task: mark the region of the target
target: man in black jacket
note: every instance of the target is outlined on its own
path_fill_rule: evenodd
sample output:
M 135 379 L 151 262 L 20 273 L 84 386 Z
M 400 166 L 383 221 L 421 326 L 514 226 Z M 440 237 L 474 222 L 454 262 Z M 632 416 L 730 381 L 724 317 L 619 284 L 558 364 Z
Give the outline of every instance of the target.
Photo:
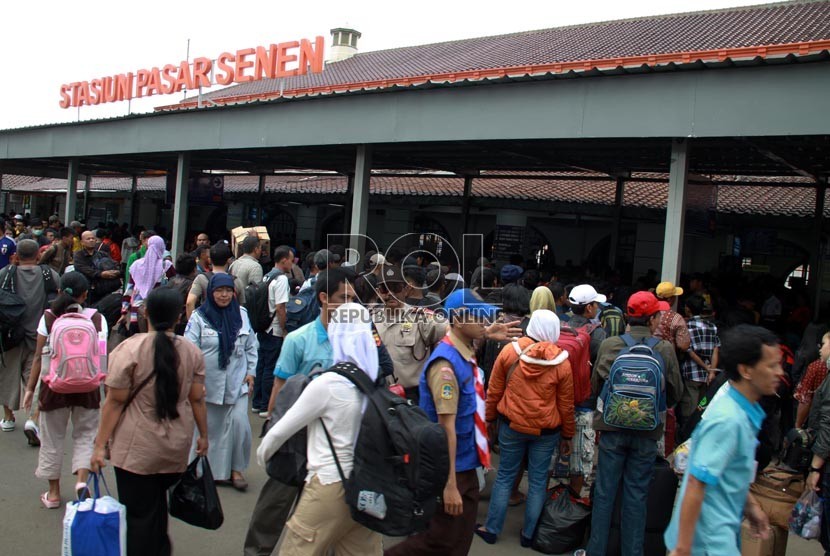
M 117 268 L 117 264 L 111 258 L 107 246 L 97 244 L 97 239 L 94 233 L 90 231 L 84 231 L 81 237 L 82 249 L 74 254 L 74 264 L 75 270 L 82 273 L 90 281 L 89 304 L 94 305 L 105 296 L 116 291 L 121 287 L 120 272 Z

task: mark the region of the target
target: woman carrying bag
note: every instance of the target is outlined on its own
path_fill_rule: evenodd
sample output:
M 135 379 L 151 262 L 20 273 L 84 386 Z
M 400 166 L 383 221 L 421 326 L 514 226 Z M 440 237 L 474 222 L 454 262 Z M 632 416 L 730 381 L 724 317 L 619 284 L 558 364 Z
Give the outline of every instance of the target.
M 245 491 L 248 485 L 243 475 L 249 465 L 252 442 L 252 435 L 248 414 L 248 394 L 253 384 L 258 355 L 258 343 L 245 309 L 241 307 L 235 297 L 234 278 L 228 274 L 221 273 L 212 275 L 208 287 L 206 301 L 191 315 L 184 336 L 204 353 L 208 429 L 210 433 L 210 450 L 208 454 L 216 483 L 225 484 L 229 481 L 236 490 Z
M 258 463 L 263 467 L 278 449 L 299 430 L 308 427 L 307 464 L 308 474 L 294 513 L 287 523 L 280 554 L 284 556 L 319 556 L 331 549 L 335 554 L 378 555 L 382 554 L 382 536 L 353 520 L 346 502 L 342 477 L 350 477 L 354 464 L 354 447 L 368 399 L 350 381 L 334 372 L 326 372 L 311 381 L 294 404 L 264 437 L 257 452 Z M 361 305 L 351 303 L 340 306 L 333 314 L 327 330 L 332 350 L 332 364 L 351 363 L 367 375 L 373 382 L 377 382 L 379 367 L 377 346 L 374 340 L 369 312 Z
M 493 368 L 486 399 L 486 419 L 489 427 L 497 428 L 500 450 L 500 461 L 485 524 L 476 528 L 476 534 L 489 544 L 495 543 L 502 530 L 512 486 L 524 456 L 528 457 L 528 490 L 523 527 L 520 538 L 523 546 L 530 546 L 538 520 L 544 506 L 549 465 L 557 444 L 564 453 L 570 453 L 570 443 L 575 431 L 573 378 L 567 352 L 559 348 L 555 343 L 559 338 L 560 324 L 558 317 L 551 310 L 539 309 L 533 313 L 528 324 L 526 336 L 503 348 Z
M 172 331 L 180 315 L 182 301 L 179 292 L 166 287 L 151 291 L 145 300 L 149 333 L 135 335 L 118 346 L 109 357 L 109 372 L 105 381 L 108 391 L 91 461 L 91 470 L 96 472 L 105 465 L 106 444 L 110 440 L 111 452 L 110 460 L 114 467 L 120 502 L 127 507 L 127 555 L 132 556 L 155 555 L 166 556 L 172 552 L 168 532 L 167 489 L 176 482 L 188 466 L 190 446 L 194 433 L 194 423 L 199 432 L 196 451 L 200 455 L 207 455 L 208 443 L 204 380 L 204 360 L 200 350 L 190 342 L 174 335 Z
M 40 386 L 38 401 L 40 446 L 36 476 L 49 481 L 49 491 L 41 495 L 41 502 L 46 509 L 55 509 L 61 506 L 60 478 L 64 452 L 64 440 L 70 420 L 72 421 L 72 436 L 73 444 L 72 473 L 77 475 L 76 491 L 78 498 L 84 497 L 89 470 L 88 466 L 99 421 L 100 393 L 100 378 L 93 378 L 89 385 L 89 391 L 72 393 L 60 393 L 55 391 L 45 382 L 40 381 L 42 376 L 49 380 L 50 368 L 42 369 L 42 356 L 56 321 L 65 314 L 80 314 L 85 316 L 85 325 L 93 324 L 95 336 L 87 346 L 91 364 L 97 367 L 94 374 L 107 371 L 101 365 L 102 359 L 98 355 L 99 338 L 106 338 L 108 330 L 106 320 L 94 310 L 84 310 L 82 306 L 88 295 L 89 283 L 84 275 L 78 272 L 70 272 L 61 277 L 60 294 L 45 312 L 38 325 L 37 341 L 33 363 L 24 398 L 24 407 L 28 412 L 32 406 L 36 387 Z
M 159 236 L 152 236 L 148 241 L 147 250 L 144 256 L 136 261 L 130 269 L 130 274 L 127 286 L 122 299 L 122 322 L 130 334 L 148 332 L 145 312 L 143 305 L 149 293 L 158 287 L 165 284 L 176 275 L 175 268 L 171 261 L 164 259 L 165 245 L 163 238 Z

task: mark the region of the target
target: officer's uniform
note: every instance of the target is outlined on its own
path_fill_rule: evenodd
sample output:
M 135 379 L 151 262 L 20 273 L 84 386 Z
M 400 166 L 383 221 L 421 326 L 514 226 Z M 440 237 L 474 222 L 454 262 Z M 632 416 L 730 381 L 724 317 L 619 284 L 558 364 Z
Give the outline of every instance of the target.
M 406 391 L 408 399 L 418 402 L 418 384 L 426 361 L 435 345 L 446 335 L 448 328 L 447 322 L 437 322 L 432 311 L 420 308 L 407 306 L 399 311 L 387 311 L 383 308 L 377 309 L 373 314 L 375 325 L 380 336 L 395 364 L 395 376 Z

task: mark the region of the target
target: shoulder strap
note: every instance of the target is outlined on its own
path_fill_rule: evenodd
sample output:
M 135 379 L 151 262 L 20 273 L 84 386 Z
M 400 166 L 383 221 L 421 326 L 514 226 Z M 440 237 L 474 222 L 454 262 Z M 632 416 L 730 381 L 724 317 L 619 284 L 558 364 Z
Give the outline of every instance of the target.
M 133 392 L 131 392 L 124 406 L 123 407 L 122 412 L 123 414 L 140 392 L 150 381 L 155 375 L 155 372 L 153 371 L 145 378 Z
M 346 479 L 331 439 L 331 437 L 321 417 L 320 422 L 327 439 L 328 443 L 334 459 L 337 469 L 341 479 L 344 490 L 346 485 Z
M 16 276 L 17 266 L 12 264 L 8 264 L 5 268 L 2 285 L 0 285 L 0 288 L 12 293 L 16 293 Z
M 53 326 L 56 320 L 57 320 L 57 316 L 50 310 L 46 310 L 44 313 L 44 318 L 46 329 L 48 334 L 50 334 Z
M 349 363 L 339 363 L 324 372 L 333 372 L 349 380 L 364 394 L 368 396 L 377 388 L 367 374 L 360 369 L 356 365 Z
M 520 363 L 521 361 L 521 357 L 529 351 L 533 347 L 537 344 L 533 343 L 520 352 L 517 351 L 517 357 L 516 361 L 512 364 L 507 373 L 505 379 L 504 388 L 505 391 L 512 376 L 512 375 Z M 518 343 L 513 344 L 514 349 L 518 349 Z
M 621 339 L 623 340 L 627 347 L 631 348 L 631 347 L 635 346 L 637 342 L 634 339 L 631 335 L 627 333 L 620 336 Z
M 657 338 L 653 336 L 649 336 L 651 337 L 644 338 L 641 343 L 653 349 L 660 343 L 661 339 Z

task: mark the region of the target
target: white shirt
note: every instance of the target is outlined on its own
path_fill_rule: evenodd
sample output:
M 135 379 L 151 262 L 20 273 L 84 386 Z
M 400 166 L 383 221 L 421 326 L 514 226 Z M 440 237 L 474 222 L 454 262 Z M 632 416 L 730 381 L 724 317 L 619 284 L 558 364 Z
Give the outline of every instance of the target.
M 287 304 L 289 300 L 289 290 L 290 288 L 288 278 L 285 274 L 280 274 L 269 283 L 268 290 L 268 294 L 269 312 L 274 315 L 272 323 L 267 332 L 275 336 L 281 337 L 285 337 L 285 332 L 280 326 L 279 319 L 276 313 L 277 306 L 281 304 Z
M 321 484 L 325 485 L 341 481 L 332 452 L 321 423 L 321 418 L 330 435 L 344 475 L 349 477 L 353 468 L 354 445 L 361 422 L 363 396 L 349 380 L 332 372 L 325 373 L 311 381 L 295 403 L 277 423 L 271 428 L 263 439 L 257 452 L 257 460 L 262 467 L 287 440 L 304 427 L 308 426 L 307 463 L 308 473 L 305 480 L 307 484 L 316 475 Z

